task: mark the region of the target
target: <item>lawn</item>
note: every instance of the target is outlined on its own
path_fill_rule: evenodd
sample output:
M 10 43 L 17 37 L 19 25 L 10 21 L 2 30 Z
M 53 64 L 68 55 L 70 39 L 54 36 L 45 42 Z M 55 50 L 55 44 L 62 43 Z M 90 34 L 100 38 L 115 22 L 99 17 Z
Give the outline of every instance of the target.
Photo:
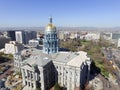
M 84 52 L 85 50 L 92 59 L 94 61 L 96 66 L 100 69 L 102 75 L 104 75 L 106 77 L 110 76 L 109 75 L 109 74 L 106 67 L 105 68 L 106 64 L 104 62 L 104 56 L 101 50 L 101 46 L 97 43 L 95 43 L 91 41 L 86 41 L 81 43 L 84 45 L 85 45 L 85 47 Z

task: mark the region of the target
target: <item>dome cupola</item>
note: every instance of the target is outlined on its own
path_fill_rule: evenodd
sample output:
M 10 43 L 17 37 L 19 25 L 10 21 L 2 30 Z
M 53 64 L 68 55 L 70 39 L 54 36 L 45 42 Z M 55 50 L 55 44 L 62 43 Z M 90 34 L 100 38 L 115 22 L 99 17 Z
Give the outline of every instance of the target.
M 56 27 L 55 26 L 52 22 L 52 17 L 50 17 L 50 22 L 46 27 L 46 31 L 52 32 L 50 31 L 56 31 Z

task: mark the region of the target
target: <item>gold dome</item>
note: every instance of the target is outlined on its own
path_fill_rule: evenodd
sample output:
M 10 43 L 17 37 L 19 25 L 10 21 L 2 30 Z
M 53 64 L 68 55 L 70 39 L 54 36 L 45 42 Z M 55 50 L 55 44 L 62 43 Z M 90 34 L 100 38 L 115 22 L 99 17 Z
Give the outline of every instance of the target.
M 55 25 L 54 25 L 50 23 L 50 25 L 49 23 L 46 27 L 46 31 L 55 31 L 56 29 Z
M 46 31 L 55 31 L 56 29 L 56 28 L 54 24 L 52 24 L 52 17 L 50 18 L 50 22 L 46 27 Z

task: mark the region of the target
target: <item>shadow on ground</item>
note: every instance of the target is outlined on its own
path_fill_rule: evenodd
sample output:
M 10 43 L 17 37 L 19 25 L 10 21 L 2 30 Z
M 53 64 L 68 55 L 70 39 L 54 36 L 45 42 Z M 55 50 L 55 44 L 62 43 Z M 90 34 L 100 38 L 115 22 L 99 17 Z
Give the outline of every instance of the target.
M 90 76 L 89 80 L 90 80 L 94 79 L 97 75 L 101 73 L 100 67 L 99 69 L 97 66 L 96 66 L 94 61 L 92 61 L 91 65 Z

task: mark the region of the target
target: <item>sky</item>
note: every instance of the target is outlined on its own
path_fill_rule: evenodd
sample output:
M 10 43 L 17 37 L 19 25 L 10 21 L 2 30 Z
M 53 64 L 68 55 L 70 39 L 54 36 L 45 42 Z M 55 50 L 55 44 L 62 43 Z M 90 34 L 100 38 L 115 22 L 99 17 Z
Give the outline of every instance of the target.
M 119 27 L 120 25 L 120 0 L 0 0 L 0 27 L 41 27 L 46 25 L 49 21 L 49 17 L 52 16 L 53 18 L 53 22 L 56 26 L 75 27 Z

